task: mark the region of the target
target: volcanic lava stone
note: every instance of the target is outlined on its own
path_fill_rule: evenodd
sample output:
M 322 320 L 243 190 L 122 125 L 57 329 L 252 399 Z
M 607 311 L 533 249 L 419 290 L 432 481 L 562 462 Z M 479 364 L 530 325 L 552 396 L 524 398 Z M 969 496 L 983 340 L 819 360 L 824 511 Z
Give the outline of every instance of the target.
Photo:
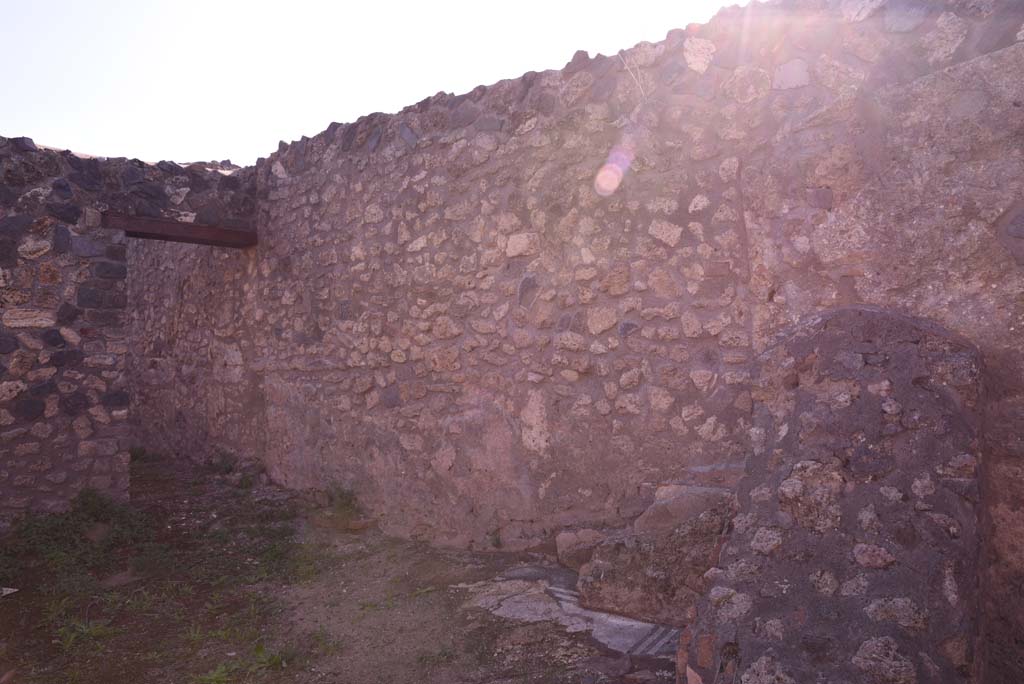
M 66 157 L 69 164 L 75 171 L 68 175 L 68 180 L 72 183 L 86 190 L 97 191 L 102 188 L 102 174 L 101 167 L 97 159 L 85 159 L 69 153 Z
M 385 408 L 393 408 L 398 407 L 401 403 L 401 398 L 398 384 L 393 384 L 385 388 L 381 394 L 380 401 L 381 405 Z
M 12 414 L 17 418 L 24 421 L 32 421 L 42 416 L 45 410 L 45 403 L 41 399 L 33 398 L 24 398 L 14 402 L 12 409 Z
M 88 407 L 89 403 L 87 396 L 81 392 L 75 392 L 61 398 L 59 403 L 62 410 L 67 414 L 71 416 L 76 416 L 83 412 Z
M 192 193 L 198 194 L 204 192 L 209 189 L 210 183 L 206 178 L 204 174 L 194 169 L 188 169 L 189 183 Z
M 123 262 L 126 261 L 126 245 L 108 245 L 104 254 L 105 258 L 110 260 Z
M 74 322 L 81 314 L 81 309 L 80 309 L 66 302 L 61 304 L 57 311 L 57 322 L 62 325 L 68 325 Z
M 60 178 L 54 181 L 51 186 L 54 194 L 58 199 L 67 200 L 71 198 L 73 194 L 72 188 L 66 179 Z
M 223 213 L 222 208 L 216 203 L 206 205 L 198 209 L 196 216 L 195 223 L 202 225 L 216 225 L 220 223 L 222 219 Z
M 86 313 L 86 320 L 95 327 L 105 327 L 120 326 L 124 323 L 123 318 L 124 310 L 91 310 Z
M 124 185 L 136 185 L 145 181 L 145 175 L 144 170 L 136 166 L 130 165 L 131 166 L 126 166 L 122 172 L 122 176 L 121 178 Z
M 150 201 L 143 199 L 137 199 L 134 204 L 135 208 L 135 214 L 140 217 L 157 218 L 162 218 L 163 216 L 159 207 Z
M 37 146 L 31 138 L 23 137 L 9 139 L 15 150 L 24 152 L 37 151 Z
M 0 354 L 7 354 L 16 350 L 19 346 L 16 338 L 12 335 L 0 334 Z
M 1024 212 L 1021 212 L 1015 219 L 1010 222 L 1007 229 L 1007 233 L 1012 237 L 1022 239 L 1024 239 Z
M 78 350 L 63 350 L 52 353 L 50 357 L 50 363 L 55 366 L 60 367 L 74 367 L 80 364 L 84 358 L 84 354 Z
M 71 235 L 70 230 L 65 226 L 59 225 L 54 229 L 53 244 L 53 250 L 57 253 L 65 253 L 69 251 L 71 247 Z
M 77 303 L 82 308 L 105 309 L 121 309 L 126 307 L 127 303 L 126 295 L 124 293 L 104 290 L 93 287 L 81 287 L 78 292 Z
M 66 346 L 66 341 L 61 334 L 59 330 L 55 329 L 48 329 L 42 333 L 41 338 L 48 346 L 61 348 Z
M 97 278 L 106 279 L 125 279 L 127 275 L 127 269 L 126 265 L 122 263 L 106 262 L 98 262 L 93 265 L 93 273 Z
M 18 245 L 16 240 L 6 237 L 0 236 L 0 267 L 12 267 L 16 265 L 18 257 L 17 249 Z
M 136 196 L 140 197 L 154 203 L 163 204 L 166 199 L 166 192 L 162 184 L 153 182 L 144 182 L 132 189 L 131 193 Z
M 103 405 L 110 408 L 128 407 L 130 398 L 127 391 L 119 390 L 120 391 L 107 392 L 102 398 Z
M 176 163 L 169 161 L 161 161 L 156 164 L 158 169 L 166 173 L 176 175 L 180 175 L 184 169 Z
M 619 324 L 619 335 L 622 337 L 627 337 L 635 332 L 639 329 L 639 325 L 631 321 L 624 321 Z
M 93 257 L 102 255 L 105 250 L 105 245 L 99 241 L 91 238 L 80 236 L 74 236 L 71 241 L 71 250 L 74 255 L 85 257 Z
M 56 383 L 52 380 L 45 382 L 36 384 L 29 388 L 28 392 L 29 396 L 38 397 L 44 397 L 56 391 Z
M 73 224 L 77 222 L 81 214 L 81 208 L 74 204 L 70 203 L 47 203 L 47 210 L 49 214 L 64 222 Z
M 32 223 L 32 219 L 29 215 L 20 214 L 0 219 L 0 236 L 5 236 L 14 239 L 20 239 L 28 229 Z

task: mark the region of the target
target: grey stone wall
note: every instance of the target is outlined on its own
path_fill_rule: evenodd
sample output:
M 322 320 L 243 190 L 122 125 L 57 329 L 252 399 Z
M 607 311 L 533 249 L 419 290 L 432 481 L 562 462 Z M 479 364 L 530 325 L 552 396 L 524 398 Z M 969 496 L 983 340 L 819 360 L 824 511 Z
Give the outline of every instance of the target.
M 976 348 L 933 325 L 876 310 L 844 309 L 810 320 L 765 353 L 756 392 L 754 453 L 739 491 L 739 512 L 717 565 L 706 573 L 709 586 L 684 649 L 680 675 L 689 684 L 721 680 L 781 684 L 812 681 L 900 683 L 973 681 L 977 645 L 978 525 L 982 365 Z
M 754 359 L 782 332 L 816 312 L 861 303 L 934 320 L 976 345 L 990 370 L 985 435 L 999 435 L 981 448 L 984 624 L 980 660 L 993 664 L 988 681 L 1020 680 L 1024 566 L 1017 531 L 1024 529 L 1024 400 L 1022 224 L 1024 213 L 1024 4 L 1007 0 L 789 0 L 724 10 L 712 21 L 606 58 L 578 54 L 563 70 L 534 73 L 458 96 L 440 94 L 394 115 L 376 114 L 282 147 L 255 167 L 260 245 L 245 253 L 186 246 L 132 244 L 129 251 L 136 423 L 141 441 L 204 459 L 225 452 L 262 459 L 274 479 L 293 488 L 353 488 L 388 532 L 450 544 L 488 548 L 528 547 L 565 529 L 591 539 L 628 527 L 686 487 L 734 492 L 752 453 Z M 685 622 L 693 605 L 678 605 L 676 621 Z
M 0 513 L 4 522 L 27 510 L 55 511 L 64 508 L 77 491 L 88 486 L 121 499 L 128 496 L 128 395 L 124 371 L 128 344 L 123 331 L 126 268 L 124 237 L 99 231 L 99 212 L 74 200 L 76 192 L 97 182 L 91 161 L 38 150 L 29 139 L 0 139 L 0 172 L 3 182 L 0 206 L 0 288 L 3 308 L 0 318 L 0 356 L 3 374 L 0 391 Z
M 193 220 L 197 217 L 237 218 L 253 208 L 238 179 L 198 166 L 184 167 L 164 162 L 156 166 L 123 159 L 95 159 L 38 147 L 28 138 L 0 138 L 0 526 L 26 511 L 56 511 L 65 508 L 78 491 L 88 487 L 122 500 L 128 496 L 130 432 L 129 417 L 133 388 L 126 371 L 129 352 L 135 342 L 128 336 L 127 247 L 123 233 L 101 228 L 101 212 L 108 211 Z

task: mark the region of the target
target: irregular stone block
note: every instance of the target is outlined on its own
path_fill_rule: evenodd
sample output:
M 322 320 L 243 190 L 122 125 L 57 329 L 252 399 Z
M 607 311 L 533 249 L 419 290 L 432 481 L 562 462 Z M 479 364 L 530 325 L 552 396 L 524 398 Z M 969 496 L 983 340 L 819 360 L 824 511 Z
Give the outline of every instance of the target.
M 718 506 L 687 519 L 677 519 L 674 529 L 667 533 L 637 534 L 630 532 L 611 537 L 594 548 L 591 560 L 580 568 L 578 587 L 581 606 L 657 623 L 684 626 L 695 617 L 695 606 L 705 587 L 704 574 L 716 563 L 719 544 L 731 514 L 730 506 Z
M 509 236 L 506 248 L 506 256 L 511 257 L 536 255 L 540 250 L 540 236 L 536 233 L 517 233 Z
M 737 68 L 732 75 L 722 86 L 724 92 L 740 104 L 748 104 L 765 97 L 771 88 L 771 78 L 765 70 L 752 66 L 744 65 Z
M 98 289 L 94 287 L 80 287 L 79 289 L 76 303 L 80 307 L 86 309 L 124 309 L 127 305 L 127 298 L 125 293 L 113 291 Z
M 579 530 L 566 530 L 557 534 L 555 539 L 557 556 L 560 563 L 577 571 L 583 565 L 590 561 L 594 548 L 607 538 L 606 534 L 597 530 L 589 529 L 581 529 Z
M 105 279 L 122 280 L 127 277 L 127 266 L 123 263 L 119 263 L 104 261 L 93 263 L 93 275 L 98 278 Z
M 16 308 L 5 311 L 0 319 L 4 325 L 10 328 L 45 328 L 54 326 L 57 322 L 55 312 L 36 309 L 20 309 Z
M 102 256 L 107 248 L 107 244 L 101 241 L 86 237 L 78 236 L 71 237 L 71 251 L 73 255 L 81 257 L 95 257 Z
M 690 37 L 685 40 L 683 46 L 684 58 L 688 67 L 698 73 L 702 74 L 706 72 L 712 61 L 716 48 L 714 43 L 705 39 Z
M 652 236 L 671 247 L 677 246 L 680 240 L 683 230 L 681 226 L 659 219 L 657 219 L 650 224 L 647 232 Z
M 587 310 L 587 328 L 592 335 L 597 335 L 606 331 L 614 327 L 618 321 L 618 315 L 615 309 L 607 307 L 594 307 Z
M 669 533 L 685 521 L 699 516 L 702 512 L 713 508 L 728 507 L 731 503 L 733 496 L 731 491 L 715 488 L 686 485 L 662 485 L 655 490 L 655 500 L 633 523 L 634 532 L 639 535 Z

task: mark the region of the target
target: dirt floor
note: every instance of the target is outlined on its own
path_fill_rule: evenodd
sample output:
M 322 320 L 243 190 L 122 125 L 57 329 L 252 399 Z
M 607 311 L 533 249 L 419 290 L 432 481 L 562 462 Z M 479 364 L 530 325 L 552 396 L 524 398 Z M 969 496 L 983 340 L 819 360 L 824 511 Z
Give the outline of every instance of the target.
M 385 537 L 364 522 L 353 499 L 340 492 L 317 503 L 260 482 L 260 477 L 225 464 L 201 468 L 139 451 L 132 462 L 133 503 L 121 507 L 95 496 L 83 495 L 68 514 L 26 519 L 0 541 L 0 586 L 18 590 L 0 598 L 0 683 L 217 684 L 256 682 L 365 684 L 542 682 L 551 683 L 675 682 L 668 660 L 610 649 L 590 635 L 605 631 L 631 642 L 631 629 L 650 645 L 660 640 L 669 654 L 673 635 L 656 627 L 589 613 L 567 604 L 572 582 L 547 554 L 472 553 L 441 550 Z

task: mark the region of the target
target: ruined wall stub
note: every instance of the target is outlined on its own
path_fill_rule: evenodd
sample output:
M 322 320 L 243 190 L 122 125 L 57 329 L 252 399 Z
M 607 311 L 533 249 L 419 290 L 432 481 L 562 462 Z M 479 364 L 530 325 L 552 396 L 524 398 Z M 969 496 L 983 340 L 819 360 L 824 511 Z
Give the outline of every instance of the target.
M 755 393 L 755 444 L 747 475 L 739 489 L 740 510 L 716 567 L 707 573 L 709 587 L 685 644 L 680 673 L 688 684 L 720 680 L 782 684 L 807 681 L 900 683 L 972 681 L 975 668 L 979 534 L 978 524 L 981 405 L 983 370 L 977 349 L 936 326 L 876 310 L 845 309 L 810 320 L 765 354 Z
M 734 490 L 751 452 L 753 359 L 783 331 L 816 312 L 859 303 L 932 319 L 976 344 L 990 369 L 985 434 L 1000 435 L 983 454 L 986 604 L 991 626 L 983 642 L 1008 682 L 1024 672 L 1014 635 L 1022 633 L 1024 558 L 1012 531 L 1024 528 L 1022 460 L 1024 281 L 1020 249 L 1024 190 L 1024 4 L 1008 1 L 792 0 L 723 11 L 713 21 L 609 58 L 578 55 L 562 71 L 531 74 L 456 97 L 440 94 L 393 116 L 373 115 L 283 147 L 256 166 L 260 246 L 246 254 L 183 246 L 133 245 L 129 255 L 133 323 L 142 350 L 133 358 L 140 439 L 201 457 L 222 450 L 261 457 L 275 480 L 294 487 L 353 487 L 388 532 L 456 545 L 522 547 L 569 527 L 624 527 L 656 503 L 658 490 L 689 485 Z M 609 159 L 629 167 L 620 186 L 595 192 L 594 177 Z

